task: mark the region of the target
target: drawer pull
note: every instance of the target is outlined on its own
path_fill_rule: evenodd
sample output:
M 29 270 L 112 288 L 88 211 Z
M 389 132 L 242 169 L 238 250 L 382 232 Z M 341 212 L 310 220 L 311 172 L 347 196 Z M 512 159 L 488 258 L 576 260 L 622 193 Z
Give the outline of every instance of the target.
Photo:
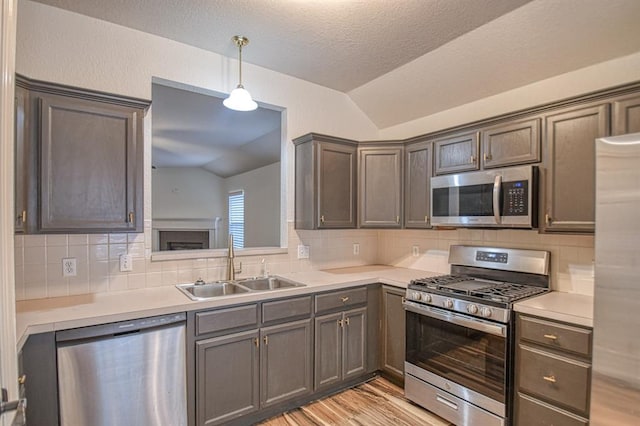
M 259 344 L 259 340 L 258 338 L 254 338 L 254 345 L 257 347 L 259 347 L 260 343 Z
M 454 410 L 456 410 L 458 409 L 458 405 L 451 401 L 445 398 L 438 395 L 436 395 L 436 400 L 441 403 Z
M 555 341 L 557 340 L 557 336 L 553 334 L 547 334 L 543 335 L 544 338 L 551 339 L 549 340 Z
M 321 215 L 320 219 L 321 223 L 325 223 L 325 216 L 323 215 Z
M 550 375 L 552 376 L 543 376 L 543 379 L 548 382 L 551 383 L 556 383 L 556 379 L 554 375 Z
M 343 296 L 342 298 L 341 296 L 341 300 L 344 304 L 345 303 L 349 300 L 349 297 L 347 296 Z

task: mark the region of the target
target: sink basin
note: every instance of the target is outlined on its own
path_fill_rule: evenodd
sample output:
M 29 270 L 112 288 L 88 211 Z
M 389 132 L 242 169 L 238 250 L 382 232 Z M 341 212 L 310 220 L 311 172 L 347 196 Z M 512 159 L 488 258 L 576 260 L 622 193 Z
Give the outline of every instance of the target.
M 176 287 L 186 295 L 193 300 L 203 300 L 215 297 L 238 294 L 249 292 L 249 289 L 239 286 L 229 282 L 213 282 L 197 285 L 192 283 L 176 285 Z
M 254 278 L 238 281 L 237 284 L 248 289 L 256 291 L 272 290 L 295 287 L 302 287 L 305 285 L 281 279 L 277 277 L 267 277 L 265 278 Z

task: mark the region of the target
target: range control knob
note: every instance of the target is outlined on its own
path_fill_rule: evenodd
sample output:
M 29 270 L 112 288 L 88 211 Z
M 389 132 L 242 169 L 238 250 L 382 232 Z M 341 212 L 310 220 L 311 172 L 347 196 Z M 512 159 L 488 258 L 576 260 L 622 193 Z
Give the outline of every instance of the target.
M 476 314 L 478 313 L 478 309 L 477 305 L 473 304 L 471 304 L 467 306 L 467 311 L 472 314 Z
M 413 299 L 416 300 L 421 300 L 421 294 L 418 292 L 414 292 L 413 295 Z
M 483 307 L 481 310 L 481 314 L 482 316 L 487 318 L 491 317 L 492 313 L 491 309 L 487 307 Z
M 447 299 L 443 302 L 443 306 L 446 308 L 450 308 L 449 309 L 453 308 L 453 301 L 451 299 Z
M 432 299 L 431 295 L 427 294 L 424 294 L 423 296 L 423 300 L 428 303 L 432 301 Z

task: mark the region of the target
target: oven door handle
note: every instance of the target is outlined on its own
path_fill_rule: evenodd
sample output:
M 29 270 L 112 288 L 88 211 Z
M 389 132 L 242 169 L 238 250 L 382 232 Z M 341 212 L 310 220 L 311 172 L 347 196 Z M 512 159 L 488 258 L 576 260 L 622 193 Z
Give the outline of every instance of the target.
M 507 325 L 497 324 L 484 320 L 450 312 L 445 310 L 408 301 L 403 304 L 405 310 L 411 312 L 421 315 L 427 316 L 436 319 L 452 323 L 497 336 L 503 337 L 507 337 Z
M 493 207 L 494 219 L 496 224 L 501 224 L 500 203 L 500 198 L 502 186 L 502 175 L 496 175 L 494 180 L 493 191 Z

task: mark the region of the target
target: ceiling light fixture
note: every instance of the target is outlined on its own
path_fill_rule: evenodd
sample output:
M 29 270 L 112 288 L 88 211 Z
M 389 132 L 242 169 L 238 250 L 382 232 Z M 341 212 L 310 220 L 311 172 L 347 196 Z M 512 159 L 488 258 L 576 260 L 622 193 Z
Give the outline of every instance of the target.
M 237 86 L 223 102 L 224 106 L 230 109 L 238 111 L 253 111 L 258 107 L 257 103 L 252 99 L 250 93 L 242 86 L 242 48 L 249 43 L 249 39 L 242 36 L 234 36 L 232 40 L 239 50 L 239 83 Z

